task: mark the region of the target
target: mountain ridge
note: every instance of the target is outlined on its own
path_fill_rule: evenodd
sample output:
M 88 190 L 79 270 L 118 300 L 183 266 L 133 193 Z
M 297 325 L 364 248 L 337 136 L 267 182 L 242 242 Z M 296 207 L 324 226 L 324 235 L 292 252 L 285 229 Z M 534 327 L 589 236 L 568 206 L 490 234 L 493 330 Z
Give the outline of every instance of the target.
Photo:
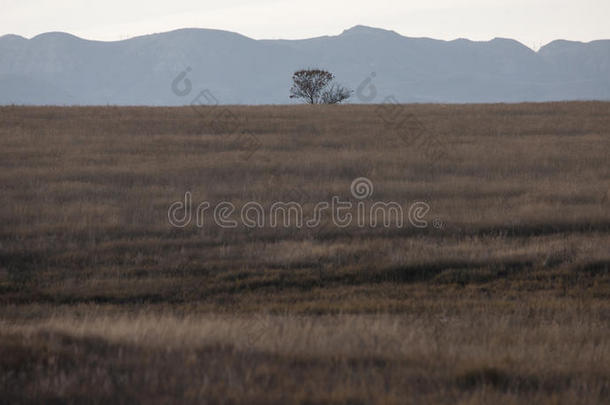
M 355 90 L 375 71 L 374 85 L 378 95 L 376 99 L 354 96 L 350 102 L 380 102 L 389 95 L 402 102 L 503 102 L 581 100 L 610 100 L 610 39 L 584 42 L 555 40 L 535 51 L 514 39 L 497 37 L 487 41 L 460 39 L 450 41 L 402 36 L 394 31 L 357 24 L 337 35 L 294 40 L 254 39 L 236 32 L 202 28 L 185 28 L 115 41 L 100 41 L 85 39 L 63 32 L 43 33 L 28 39 L 11 33 L 0 37 L 0 104 L 52 104 L 185 105 L 192 101 L 189 97 L 176 95 L 171 89 L 172 81 L 186 68 L 195 93 L 207 88 L 221 104 L 275 104 L 294 103 L 287 97 L 292 72 L 303 67 L 319 67 L 332 71 L 340 82 Z
M 440 39 L 428 37 L 416 37 L 406 36 L 391 30 L 375 27 L 357 24 L 347 29 L 336 35 L 326 35 L 315 37 L 292 39 L 269 39 L 267 38 L 255 39 L 234 31 L 196 27 L 184 27 L 166 31 L 140 35 L 118 40 L 100 40 L 84 38 L 64 31 L 50 31 L 38 34 L 30 38 L 11 33 L 0 35 L 0 40 L 6 37 L 14 37 L 26 40 L 32 40 L 50 34 L 61 34 L 85 41 L 105 43 L 115 43 L 129 41 L 131 40 L 185 31 L 220 32 L 233 34 L 250 39 L 254 41 L 281 41 L 285 42 L 292 41 L 306 41 L 314 39 L 338 37 L 345 34 L 358 33 L 377 33 L 382 32 L 409 39 L 425 39 L 444 42 L 467 41 L 473 43 L 487 43 L 496 40 L 508 40 L 519 44 L 535 52 L 539 52 L 512 38 L 504 37 L 495 37 L 489 40 L 474 40 L 462 37 L 449 40 Z M 555 42 L 581 44 L 585 45 L 593 43 L 610 41 L 610 38 L 606 39 L 598 39 L 590 41 L 581 41 L 562 39 L 556 39 L 540 47 L 540 49 Z

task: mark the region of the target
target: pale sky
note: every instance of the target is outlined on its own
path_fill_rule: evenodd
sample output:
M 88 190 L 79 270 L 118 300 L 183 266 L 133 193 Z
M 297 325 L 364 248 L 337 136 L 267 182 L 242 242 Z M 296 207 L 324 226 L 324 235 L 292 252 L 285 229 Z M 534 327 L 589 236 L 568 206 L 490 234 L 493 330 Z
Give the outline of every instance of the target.
M 487 40 L 497 37 L 513 38 L 535 49 L 555 39 L 586 41 L 598 39 L 610 39 L 610 0 L 400 0 L 315 0 L 299 1 L 277 0 L 167 0 L 163 1 L 145 0 L 106 0 L 102 1 L 72 0 L 0 0 L 0 35 L 11 33 L 29 38 L 47 31 L 65 31 L 86 39 L 117 40 L 135 36 L 187 27 L 212 28 L 238 32 L 255 39 L 296 39 L 339 34 L 345 29 L 360 24 L 393 30 L 405 36 L 444 39 L 468 38 L 474 40 Z

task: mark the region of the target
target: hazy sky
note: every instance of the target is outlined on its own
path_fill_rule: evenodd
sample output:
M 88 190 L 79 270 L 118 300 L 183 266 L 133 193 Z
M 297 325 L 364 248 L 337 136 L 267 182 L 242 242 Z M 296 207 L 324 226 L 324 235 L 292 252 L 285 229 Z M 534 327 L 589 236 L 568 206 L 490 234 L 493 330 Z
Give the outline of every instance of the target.
M 466 38 L 477 40 L 486 40 L 496 37 L 508 37 L 516 39 L 535 49 L 554 39 L 567 39 L 585 41 L 597 39 L 610 39 L 610 0 L 422 0 L 412 1 L 368 0 L 315 0 L 299 1 L 277 0 L 167 0 L 163 1 L 145 0 L 0 0 L 0 35 L 11 33 L 29 37 L 48 31 L 65 31 L 87 39 L 114 40 L 186 27 L 214 28 L 235 31 L 253 38 L 281 38 L 290 39 L 339 34 L 345 29 L 358 24 L 367 25 L 394 30 L 405 36 L 445 39 Z

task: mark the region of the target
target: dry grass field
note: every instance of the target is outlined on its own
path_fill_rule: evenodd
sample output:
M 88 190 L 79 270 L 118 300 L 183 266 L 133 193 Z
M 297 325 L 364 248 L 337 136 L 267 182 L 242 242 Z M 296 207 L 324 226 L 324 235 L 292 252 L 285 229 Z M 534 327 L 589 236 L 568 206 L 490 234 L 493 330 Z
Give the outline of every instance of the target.
M 162 108 L 0 106 L 0 403 L 31 403 L 377 404 L 608 404 L 610 396 L 610 164 L 610 103 L 587 102 L 502 105 L 441 105 L 371 106 L 293 106 Z M 324 216 L 320 227 L 219 227 L 206 218 L 203 226 L 172 227 L 167 208 L 190 192 L 194 203 L 227 201 L 239 207 L 251 200 L 267 207 L 278 201 L 298 201 L 308 213 L 316 203 L 336 196 L 356 202 L 349 190 L 353 179 L 368 177 L 374 186 L 371 201 L 424 202 L 430 207 L 426 227 L 338 227 Z

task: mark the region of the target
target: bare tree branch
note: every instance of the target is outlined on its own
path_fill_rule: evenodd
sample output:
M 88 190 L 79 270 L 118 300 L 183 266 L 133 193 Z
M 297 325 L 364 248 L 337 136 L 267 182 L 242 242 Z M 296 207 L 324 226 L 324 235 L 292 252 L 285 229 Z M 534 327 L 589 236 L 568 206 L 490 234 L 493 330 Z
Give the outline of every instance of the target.
M 319 69 L 305 69 L 297 71 L 293 75 L 293 84 L 290 90 L 290 98 L 299 98 L 310 104 L 334 104 L 339 103 L 350 97 L 352 92 L 340 85 L 331 84 L 334 78 L 333 74 L 327 71 Z
M 341 102 L 347 99 L 352 95 L 352 91 L 340 85 L 332 84 L 330 88 L 326 89 L 321 96 L 322 103 L 327 104 L 336 104 Z

